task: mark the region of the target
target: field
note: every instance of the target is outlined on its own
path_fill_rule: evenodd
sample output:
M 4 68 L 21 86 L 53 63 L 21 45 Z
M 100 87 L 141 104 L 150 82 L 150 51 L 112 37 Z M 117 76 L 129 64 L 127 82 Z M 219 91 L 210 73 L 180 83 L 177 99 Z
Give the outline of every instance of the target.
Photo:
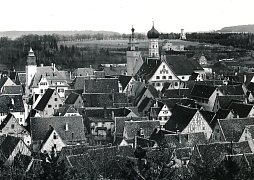
M 63 41 L 59 43 L 59 45 L 63 45 L 70 46 L 75 45 L 73 46 L 82 47 L 97 48 L 119 49 L 126 49 L 128 45 L 128 40 L 124 39 L 122 40 L 96 40 L 78 41 Z M 171 39 L 170 42 L 171 42 L 175 45 L 179 45 L 180 44 L 186 46 L 192 45 L 196 45 L 200 44 L 196 42 L 184 41 L 175 39 Z M 138 46 L 139 48 L 144 49 L 148 48 L 148 40 L 139 40 L 138 43 L 139 43 Z M 162 42 L 165 40 L 159 40 L 159 43 L 162 44 Z

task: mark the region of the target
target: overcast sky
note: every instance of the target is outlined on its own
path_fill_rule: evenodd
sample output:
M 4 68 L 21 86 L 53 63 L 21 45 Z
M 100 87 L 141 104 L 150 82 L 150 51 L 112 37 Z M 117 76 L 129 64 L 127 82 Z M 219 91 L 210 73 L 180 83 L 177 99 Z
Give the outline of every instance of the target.
M 218 30 L 223 27 L 228 26 L 248 24 L 254 24 L 254 12 L 253 8 L 254 0 L 152 0 L 64 0 L 0 0 L 0 31 L 21 30 L 101 30 L 114 31 L 122 33 L 129 33 L 132 25 L 133 25 L 137 32 L 147 32 L 152 27 L 152 21 L 154 21 L 156 29 L 160 32 L 179 32 L 182 27 L 186 32 Z

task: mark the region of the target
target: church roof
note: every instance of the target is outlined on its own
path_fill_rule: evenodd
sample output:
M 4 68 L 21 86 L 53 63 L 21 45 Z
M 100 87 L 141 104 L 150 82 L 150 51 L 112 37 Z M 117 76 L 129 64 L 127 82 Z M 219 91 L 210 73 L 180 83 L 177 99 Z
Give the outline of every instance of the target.
M 151 30 L 148 31 L 147 35 L 148 39 L 154 39 L 159 38 L 160 34 L 154 27 L 154 25 L 153 25 Z

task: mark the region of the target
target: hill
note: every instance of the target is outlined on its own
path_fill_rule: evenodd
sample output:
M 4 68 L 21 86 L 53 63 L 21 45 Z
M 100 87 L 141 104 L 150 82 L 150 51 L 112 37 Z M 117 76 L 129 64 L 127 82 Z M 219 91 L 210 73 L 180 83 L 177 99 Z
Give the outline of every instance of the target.
M 0 31 L 0 37 L 6 37 L 6 36 L 12 39 L 18 38 L 19 37 L 23 35 L 35 34 L 40 35 L 50 35 L 54 34 L 61 35 L 69 36 L 77 34 L 82 35 L 89 35 L 102 34 L 106 36 L 117 35 L 121 35 L 120 33 L 111 31 L 98 31 L 86 30 L 84 31 Z
M 218 31 L 219 32 L 245 32 L 254 33 L 254 24 L 249 24 L 251 25 L 243 25 L 233 26 L 225 27 Z

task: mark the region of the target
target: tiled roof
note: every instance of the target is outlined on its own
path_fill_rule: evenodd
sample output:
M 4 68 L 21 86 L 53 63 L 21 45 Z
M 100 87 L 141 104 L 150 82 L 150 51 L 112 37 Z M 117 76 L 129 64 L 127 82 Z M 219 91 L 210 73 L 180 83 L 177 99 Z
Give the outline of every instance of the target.
M 86 139 L 85 136 L 85 131 L 86 131 L 84 126 L 82 117 L 80 116 L 71 116 L 67 117 L 59 116 L 55 116 L 53 117 L 46 117 L 48 118 L 37 117 L 31 118 L 31 136 L 33 141 L 38 141 L 43 140 L 45 136 L 48 131 L 50 126 L 52 126 L 57 132 L 64 142 L 65 141 L 83 141 Z M 66 129 L 66 126 L 68 126 L 68 129 Z
M 235 114 L 233 115 L 239 116 L 239 118 L 243 118 L 248 116 L 253 107 L 254 106 L 250 104 L 246 104 L 233 102 L 233 103 L 230 104 L 228 108 L 229 109 Z
M 78 68 L 74 70 L 72 74 L 74 75 L 72 76 L 93 76 L 94 74 L 94 69 L 92 68 Z
M 217 96 L 217 99 L 219 103 L 220 107 L 220 108 L 225 109 L 227 109 L 230 104 L 231 104 L 232 100 L 240 102 L 244 102 L 245 98 L 244 99 L 244 95 L 228 95 L 224 96 Z
M 111 107 L 115 106 L 119 107 L 124 106 L 128 106 L 129 104 L 127 100 L 127 95 L 124 93 L 90 93 L 86 93 L 82 95 L 82 97 L 84 101 L 84 106 L 87 107 L 103 107 L 106 105 L 107 107 Z
M 190 122 L 194 115 L 196 114 L 197 110 L 196 108 L 191 108 L 189 107 L 176 104 L 172 111 L 172 114 L 170 118 L 166 123 L 164 126 L 166 130 L 175 131 L 175 132 L 180 131 L 180 132 L 184 130 Z
M 193 89 L 192 90 L 190 95 L 191 97 L 195 97 L 209 99 L 212 94 L 213 94 L 216 89 L 216 87 L 209 86 L 205 85 L 194 85 Z
M 84 93 L 115 93 L 119 92 L 118 81 L 118 79 L 116 78 L 99 78 L 97 79 L 85 79 L 84 86 Z
M 73 80 L 69 78 L 72 78 L 70 76 L 70 72 L 62 70 L 63 71 L 59 71 L 59 72 L 66 81 L 67 79 L 67 83 L 70 84 L 72 81 Z
M 105 75 L 108 76 L 117 76 L 121 75 L 126 74 L 127 70 L 127 67 L 125 66 L 118 66 L 114 67 L 113 66 L 109 67 L 103 67 L 104 72 L 105 70 Z
M 63 116 L 67 113 L 78 113 L 78 112 L 74 107 L 70 106 L 65 106 L 63 110 L 64 111 L 62 111 L 60 116 Z
M 177 104 L 190 107 L 194 108 L 198 106 L 197 105 L 195 101 L 191 99 L 187 98 L 166 98 L 168 99 L 163 98 L 163 99 L 160 100 L 165 104 L 166 104 L 169 109 L 173 109 L 176 104 Z
M 23 112 L 25 111 L 22 97 L 21 95 L 0 95 L 0 111 L 1 113 L 16 112 Z
M 176 132 L 165 130 L 163 130 L 159 128 L 155 128 L 153 132 L 150 137 L 150 139 L 156 141 L 157 143 L 161 143 L 165 135 L 170 134 L 176 134 Z
M 146 148 L 147 147 L 153 147 L 155 143 L 155 141 L 145 138 L 139 137 L 137 135 L 136 140 L 136 145 L 140 147 Z
M 75 85 L 73 85 L 75 90 L 83 90 L 84 89 L 85 79 L 88 79 L 90 77 L 79 76 L 75 78 L 72 83 Z
M 222 130 L 225 137 L 226 141 L 231 142 L 229 141 L 238 142 L 240 138 L 243 133 L 243 131 L 247 125 L 254 125 L 254 118 L 237 118 L 232 119 L 219 119 L 218 122 Z
M 237 85 L 227 85 L 219 86 L 219 90 L 221 90 L 221 92 L 225 95 L 244 95 L 244 92 L 241 84 Z
M 189 97 L 191 92 L 191 89 L 168 89 L 164 91 L 163 96 L 169 98 L 176 98 L 185 97 Z
M 250 82 L 247 87 L 248 90 L 252 92 L 254 92 L 254 83 L 252 82 Z
M 159 121 L 155 121 L 149 120 L 147 121 L 125 121 L 124 131 L 129 139 L 133 139 L 136 134 L 137 136 L 137 131 L 141 129 L 142 128 L 144 132 L 144 136 L 145 138 L 150 137 L 151 134 L 153 133 L 154 129 L 160 126 L 160 122 Z
M 254 125 L 249 125 L 245 126 L 246 130 L 247 128 L 248 130 L 251 135 L 252 139 L 254 139 Z
M 136 74 L 137 79 L 139 78 L 143 79 L 148 80 L 152 77 L 160 65 L 162 63 L 157 60 L 152 59 L 150 60 L 145 60 L 144 62 Z
M 79 94 L 74 92 L 69 95 L 68 96 L 66 100 L 65 99 L 65 104 L 74 104 L 79 96 Z
M 252 153 L 249 145 L 247 141 L 242 141 L 244 142 L 239 142 L 235 143 L 225 142 L 208 144 L 198 145 L 196 146 L 190 161 L 188 165 L 192 166 L 191 165 L 193 164 L 200 163 L 199 159 L 200 160 L 204 163 L 208 165 L 207 167 L 211 168 L 212 171 L 214 167 L 215 168 L 218 167 L 220 163 L 221 163 L 225 156 L 231 153 L 232 150 L 234 154 Z
M 51 97 L 54 92 L 54 90 L 49 88 L 48 88 L 38 103 L 35 108 L 36 110 L 43 111 Z
M 55 71 L 54 72 L 54 68 L 50 66 L 44 66 L 42 67 L 37 67 L 37 70 L 35 75 L 32 81 L 31 86 L 32 87 L 38 87 L 38 84 L 41 79 L 42 76 L 46 78 L 48 80 L 49 86 L 54 86 L 54 83 L 57 81 L 62 81 L 64 86 L 68 86 L 66 82 L 66 78 L 65 80 L 64 78 L 55 67 Z
M 151 94 L 153 97 L 154 98 L 159 98 L 159 94 L 157 90 L 156 91 L 155 87 L 149 84 L 148 84 L 146 88 L 147 88 L 147 89 Z
M 197 61 L 193 60 L 187 59 L 187 56 L 171 55 L 167 55 L 166 57 L 166 61 L 167 63 L 177 76 L 178 75 L 190 75 L 192 74 L 194 70 L 203 70 L 203 69 L 199 64 Z
M 14 85 L 12 86 L 4 86 L 2 92 L 2 94 L 24 94 L 23 87 L 20 85 Z
M 164 143 L 166 147 L 173 148 L 191 147 L 193 147 L 199 144 L 203 144 L 207 143 L 207 140 L 204 133 L 203 132 L 199 132 L 199 133 L 179 134 L 166 134 L 163 139 L 162 143 Z
M 118 78 L 119 81 L 122 86 L 123 90 L 124 90 L 132 78 L 132 76 L 128 76 L 120 75 Z
M 13 152 L 13 151 L 21 140 L 21 139 L 17 137 L 7 135 L 9 136 L 5 137 L 5 138 L 0 145 L 0 159 L 3 160 L 4 160 L 4 162 L 8 159 Z
M 0 79 L 0 90 L 2 88 L 5 83 L 8 79 L 8 77 L 4 77 Z
M 208 111 L 200 110 L 200 112 L 206 121 L 209 123 L 211 122 L 215 115 L 215 113 L 213 112 Z
M 225 109 L 219 109 L 216 113 L 212 120 L 211 120 L 209 124 L 213 130 L 215 126 L 216 126 L 218 118 L 219 119 L 224 119 L 229 115 L 230 111 L 231 110 Z
M 116 117 L 115 120 L 115 125 L 114 123 L 115 129 L 115 135 L 117 136 L 121 136 L 122 138 L 125 124 L 125 121 L 140 121 L 142 120 L 147 121 L 148 119 L 147 117 L 141 118 L 137 117 L 139 118 L 133 117 Z
M 149 98 L 145 97 L 139 105 L 138 108 L 139 112 L 142 112 L 146 110 L 150 109 L 150 108 L 154 102 L 155 101 L 151 98 Z
M 11 118 L 12 117 L 14 116 L 10 113 L 8 113 L 8 114 L 5 118 L 0 125 L 0 130 L 2 130 L 4 128 Z

